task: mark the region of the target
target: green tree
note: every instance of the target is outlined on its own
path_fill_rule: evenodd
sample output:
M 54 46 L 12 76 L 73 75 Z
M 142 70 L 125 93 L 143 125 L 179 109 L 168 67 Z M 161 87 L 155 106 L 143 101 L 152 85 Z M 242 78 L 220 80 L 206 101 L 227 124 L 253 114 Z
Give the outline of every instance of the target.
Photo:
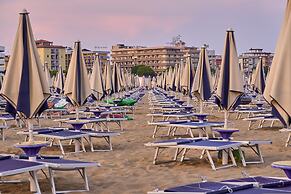
M 156 74 L 152 68 L 148 66 L 142 65 L 138 65 L 134 67 L 133 66 L 131 73 L 139 76 L 140 77 L 144 76 L 147 77 L 151 77 L 156 76 Z

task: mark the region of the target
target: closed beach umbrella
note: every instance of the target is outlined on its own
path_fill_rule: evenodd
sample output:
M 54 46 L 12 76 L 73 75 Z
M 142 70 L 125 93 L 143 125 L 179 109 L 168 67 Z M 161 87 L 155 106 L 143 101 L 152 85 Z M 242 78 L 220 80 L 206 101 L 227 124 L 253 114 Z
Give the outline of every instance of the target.
M 166 87 L 167 90 L 171 90 L 172 89 L 172 85 L 170 84 L 172 84 L 173 72 L 172 67 L 169 67 L 168 72 L 167 70 L 166 83 L 167 86 Z
M 235 109 L 239 103 L 239 98 L 243 95 L 244 91 L 243 84 L 243 75 L 239 65 L 239 63 L 236 46 L 234 36 L 234 31 L 230 29 L 227 32 L 222 60 L 221 68 L 220 71 L 220 75 L 217 87 L 216 96 L 216 101 L 219 106 L 225 110 L 225 128 L 227 128 L 228 112 L 231 109 Z
M 38 53 L 33 35 L 29 17 L 29 13 L 24 9 L 20 14 L 19 23 L 11 55 L 6 69 L 6 73 L 4 77 L 3 84 L 0 94 L 7 100 L 7 111 L 20 114 L 18 115 L 23 118 L 28 118 L 28 125 L 30 133 L 30 141 L 32 141 L 32 124 L 30 120 L 32 118 L 47 108 L 47 100 L 50 96 L 50 93 L 48 84 Z
M 251 80 L 251 84 L 254 88 L 255 91 L 260 94 L 263 94 L 265 87 L 265 75 L 263 66 L 263 62 L 262 58 L 260 58 L 257 65 L 256 70 L 254 74 L 254 78 Z
M 112 75 L 112 79 L 113 93 L 117 93 L 121 91 L 122 87 L 122 81 L 120 75 L 120 71 L 118 67 L 117 68 L 117 64 L 114 64 L 113 66 Z
M 181 87 L 180 83 L 181 84 L 182 65 L 181 63 L 180 65 L 175 66 L 177 67 L 177 70 L 175 76 L 175 84 L 174 82 L 175 86 L 175 91 L 177 92 L 181 92 Z
M 109 63 L 105 65 L 104 74 L 105 80 L 104 85 L 106 93 L 108 96 L 112 94 L 113 92 L 112 77 L 112 73 L 111 66 Z
M 74 43 L 74 48 L 69 66 L 67 75 L 64 87 L 64 94 L 68 97 L 70 101 L 76 108 L 77 115 L 77 119 L 79 119 L 79 110 L 78 112 L 79 107 L 85 104 L 87 99 L 91 94 L 92 93 L 90 88 L 88 76 L 82 52 L 80 40 Z
M 96 99 L 98 100 L 102 99 L 105 95 L 105 89 L 103 83 L 102 75 L 102 71 L 100 65 L 99 56 L 97 56 L 94 63 L 92 73 L 90 79 L 90 84 L 92 92 Z
M 181 81 L 181 86 L 183 93 L 189 95 L 191 98 L 191 91 L 193 83 L 194 77 L 194 68 L 192 62 L 191 57 L 189 54 L 186 58 L 186 64 L 183 70 Z
M 65 79 L 63 72 L 62 66 L 59 67 L 56 77 L 55 76 L 55 80 L 54 87 L 56 91 L 58 94 L 62 94 L 64 89 Z
M 44 70 L 47 82 L 49 87 L 52 87 L 52 80 L 48 66 L 48 64 L 46 61 L 44 65 Z
M 203 109 L 203 101 L 206 101 L 211 97 L 212 93 L 211 73 L 210 68 L 209 59 L 205 47 L 202 47 L 200 53 L 199 60 L 198 64 L 193 83 L 192 91 L 196 97 L 200 100 L 200 110 L 201 114 L 203 112 L 202 107 Z
M 275 54 L 267 79 L 266 86 L 264 93 L 264 97 L 274 109 L 276 116 L 278 116 L 281 121 L 286 127 L 290 127 L 291 121 L 291 105 L 290 101 L 291 97 L 291 87 L 290 89 L 291 78 L 290 74 L 291 70 L 291 54 L 290 56 L 291 50 L 291 1 L 289 0 L 287 2 L 287 7 L 285 11 L 284 21 L 283 24 L 276 47 Z

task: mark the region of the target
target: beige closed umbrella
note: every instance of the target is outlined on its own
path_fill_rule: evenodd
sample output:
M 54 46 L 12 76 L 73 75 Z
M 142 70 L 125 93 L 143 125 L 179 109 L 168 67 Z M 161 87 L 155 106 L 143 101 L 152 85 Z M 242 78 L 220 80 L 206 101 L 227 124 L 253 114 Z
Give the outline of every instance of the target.
M 102 75 L 102 71 L 100 65 L 99 57 L 97 54 L 95 61 L 93 65 L 93 68 L 92 73 L 90 77 L 90 85 L 92 92 L 94 96 L 97 100 L 101 100 L 105 95 L 105 89 L 103 83 Z
M 181 88 L 184 94 L 191 96 L 191 91 L 193 83 L 194 77 L 194 67 L 192 63 L 192 60 L 190 55 L 189 54 L 186 58 L 186 63 L 182 73 L 181 82 Z
M 74 43 L 74 48 L 69 66 L 67 76 L 65 81 L 64 90 L 64 95 L 68 97 L 73 106 L 77 107 L 76 108 L 77 115 L 77 119 L 79 119 L 79 107 L 85 104 L 87 99 L 92 93 L 90 87 L 87 71 L 83 56 L 82 50 L 81 47 L 81 43 L 82 42 L 78 41 Z
M 194 79 L 193 84 L 192 91 L 195 96 L 199 99 L 200 103 L 200 113 L 204 112 L 203 111 L 203 101 L 206 101 L 211 97 L 212 93 L 212 84 L 210 67 L 209 60 L 205 47 L 202 47 L 200 53 L 199 60 Z
M 251 84 L 256 92 L 260 94 L 263 94 L 265 87 L 265 75 L 264 71 L 263 62 L 262 58 L 260 58 L 256 67 L 256 70 L 255 70 L 253 79 L 251 80 Z
M 291 105 L 290 101 L 291 97 L 291 89 L 289 84 L 291 83 L 291 78 L 290 74 L 291 70 L 291 54 L 290 56 L 291 50 L 291 0 L 287 0 L 287 6 L 285 12 L 283 24 L 276 47 L 275 54 L 270 70 L 268 74 L 266 85 L 264 93 L 264 97 L 266 100 L 273 108 L 275 116 L 277 116 L 286 127 L 290 127 L 291 121 Z
M 222 58 L 222 62 L 221 66 L 219 79 L 217 87 L 216 96 L 216 102 L 221 108 L 225 110 L 225 128 L 227 128 L 228 120 L 228 111 L 236 108 L 239 103 L 239 98 L 243 95 L 244 91 L 243 84 L 243 75 L 239 65 L 239 63 L 236 46 L 234 35 L 234 31 L 230 29 L 227 32 L 225 42 L 224 50 Z
M 175 86 L 175 91 L 177 92 L 181 92 L 181 78 L 182 74 L 181 76 L 182 72 L 182 64 L 176 66 L 177 68 L 177 69 L 175 77 L 175 84 L 174 82 Z
M 107 97 L 108 96 L 110 96 L 113 92 L 112 77 L 112 73 L 111 66 L 109 63 L 105 65 L 104 74 L 105 81 L 104 84 L 105 89 Z
M 50 88 L 53 86 L 52 81 L 52 80 L 48 66 L 48 64 L 49 63 L 45 62 L 44 67 L 45 76 L 49 87 Z
M 64 89 L 65 77 L 63 73 L 63 70 L 61 65 L 58 70 L 57 75 L 56 75 L 54 84 L 55 92 L 59 94 L 62 94 Z
M 24 9 L 20 14 L 18 27 L 14 42 L 14 44 L 6 70 L 0 94 L 7 102 L 7 111 L 13 114 L 18 114 L 22 118 L 27 120 L 29 130 L 30 142 L 33 142 L 33 126 L 31 122 L 32 118 L 39 114 L 47 108 L 47 100 L 50 96 L 49 86 L 38 53 L 33 35 L 29 17 L 29 13 Z

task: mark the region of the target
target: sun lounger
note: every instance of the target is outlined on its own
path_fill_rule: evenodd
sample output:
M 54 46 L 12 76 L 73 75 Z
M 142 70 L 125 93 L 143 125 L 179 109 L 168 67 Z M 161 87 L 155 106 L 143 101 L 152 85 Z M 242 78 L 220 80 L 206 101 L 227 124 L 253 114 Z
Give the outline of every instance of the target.
M 60 157 L 56 156 L 40 156 L 39 158 L 38 156 L 36 162 L 38 162 L 44 165 L 48 168 L 48 172 L 49 176 L 48 177 L 51 185 L 51 189 L 53 194 L 58 193 L 79 192 L 89 191 L 89 187 L 88 178 L 86 172 L 86 168 L 91 167 L 98 167 L 101 165 L 98 163 L 92 162 L 88 162 L 76 160 L 72 160 L 64 159 Z M 84 189 L 61 191 L 57 191 L 56 188 L 55 179 L 54 175 L 56 171 L 78 171 L 82 178 L 84 182 Z M 23 156 L 19 158 L 26 159 L 28 158 Z
M 267 121 L 270 121 L 271 123 L 270 127 L 271 126 L 272 128 L 275 122 L 280 122 L 280 120 L 276 117 L 275 117 L 271 114 L 260 114 L 252 117 L 250 117 L 245 118 L 242 120 L 249 121 L 248 131 L 249 130 L 250 130 L 254 124 L 255 122 L 259 121 L 259 127 L 262 128 L 264 123 Z
M 45 166 L 42 164 L 35 162 L 19 160 L 20 159 L 15 159 L 10 156 L 0 156 L 0 177 L 15 175 L 28 172 L 32 181 L 34 185 L 35 191 L 37 193 L 41 193 L 37 178 L 36 171 L 44 168 Z
M 283 178 L 256 177 L 247 177 L 249 178 L 236 179 L 228 180 L 220 182 L 208 182 L 206 181 L 202 182 L 198 182 L 184 185 L 170 188 L 163 190 L 159 190 L 148 192 L 148 194 L 174 194 L 172 193 L 179 194 L 225 194 L 229 193 L 238 194 L 272 194 L 291 193 L 291 181 Z
M 89 135 L 89 141 L 90 147 L 92 152 L 101 151 L 112 151 L 113 149 L 111 139 L 113 137 L 121 135 L 119 134 L 121 133 L 106 131 L 95 131 L 91 129 L 84 129 L 81 131 Z M 94 148 L 93 139 L 94 138 L 103 138 L 107 144 L 109 148 L 107 149 L 98 149 L 98 150 Z
M 65 155 L 64 147 L 62 143 L 64 141 L 70 141 L 70 145 L 73 140 L 76 143 L 81 143 L 82 149 L 82 151 L 86 152 L 85 148 L 83 139 L 84 139 L 89 143 L 91 151 L 93 152 L 98 151 L 109 151 L 113 150 L 113 148 L 111 138 L 120 135 L 120 133 L 107 131 L 98 131 L 91 129 L 83 129 L 80 131 L 76 131 L 72 129 L 64 128 L 41 128 L 39 129 L 35 129 L 33 133 L 37 137 L 44 137 L 46 141 L 50 141 L 51 143 L 51 147 L 56 141 L 60 148 L 63 155 Z M 108 149 L 97 149 L 99 150 L 94 149 L 94 144 L 93 139 L 97 139 L 95 138 L 103 138 L 108 146 Z M 22 131 L 17 134 L 20 134 L 25 135 L 27 140 L 28 135 L 28 131 Z M 77 150 L 73 153 L 78 152 Z
M 236 166 L 237 166 L 236 162 L 233 155 L 232 150 L 236 149 L 240 151 L 239 152 L 242 158 L 244 157 L 240 148 L 242 144 L 239 142 L 224 141 L 216 140 L 210 140 L 199 138 L 196 138 L 192 139 L 183 139 L 167 140 L 150 143 L 145 144 L 145 146 L 153 147 L 157 149 L 156 150 L 153 162 L 155 164 L 157 163 L 157 159 L 160 152 L 162 150 L 173 148 L 176 150 L 174 158 L 174 161 L 177 161 L 179 156 L 180 156 L 180 162 L 184 161 L 186 154 L 189 150 L 201 150 L 202 152 L 200 159 L 201 159 L 206 155 L 207 158 L 213 170 L 216 170 L 229 167 Z M 228 153 L 232 163 L 228 165 L 225 165 L 218 167 L 215 166 L 213 159 L 210 153 L 211 152 L 219 152 L 219 151 Z
M 163 121 L 159 122 L 154 122 L 150 124 L 155 125 L 159 127 L 155 127 L 152 138 L 153 137 L 154 139 L 158 131 L 161 127 L 168 127 L 168 131 L 167 135 L 170 136 L 175 136 L 177 131 L 177 129 L 182 128 L 186 129 L 186 135 L 190 135 L 190 137 L 194 138 L 194 135 L 193 130 L 198 130 L 199 133 L 199 137 L 204 137 L 202 136 L 208 137 L 208 133 L 207 128 L 218 127 L 222 126 L 225 124 L 222 122 L 207 122 L 192 121 L 188 122 L 184 120 L 181 121 L 179 120 L 176 121 L 164 122 Z
M 61 130 L 57 131 L 51 130 L 42 130 L 44 131 L 40 131 L 34 136 L 38 137 L 42 137 L 51 142 L 51 146 L 56 142 L 60 148 L 62 154 L 65 155 L 66 153 L 63 146 L 62 142 L 65 141 L 74 142 L 75 144 L 75 152 L 73 153 L 81 152 L 81 151 L 86 152 L 83 140 L 83 138 L 88 136 L 88 135 L 79 131 L 67 130 Z M 81 143 L 82 150 L 81 150 L 80 152 L 79 147 Z
M 179 119 L 187 119 L 185 120 L 189 119 L 191 120 L 195 115 L 195 113 L 173 112 L 170 112 L 166 113 L 151 113 L 146 115 L 151 117 L 151 122 L 154 122 L 155 118 L 157 118 L 162 117 L 164 121 L 171 119 L 169 118 L 173 119 L 173 118 L 178 120 Z

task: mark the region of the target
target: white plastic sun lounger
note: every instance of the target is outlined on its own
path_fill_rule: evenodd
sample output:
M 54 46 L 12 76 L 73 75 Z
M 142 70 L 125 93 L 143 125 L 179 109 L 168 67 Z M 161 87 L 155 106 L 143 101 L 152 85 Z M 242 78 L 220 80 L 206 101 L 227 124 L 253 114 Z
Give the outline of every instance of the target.
M 194 139 L 177 139 L 161 141 L 150 143 L 145 144 L 145 146 L 152 147 L 156 148 L 153 164 L 156 164 L 159 155 L 162 151 L 163 150 L 167 149 L 172 148 L 176 150 L 173 161 L 177 161 L 180 155 L 180 162 L 184 161 L 186 154 L 189 150 L 201 150 L 202 152 L 200 156 L 201 160 L 205 155 L 209 162 L 213 170 L 216 170 L 230 167 L 237 166 L 236 162 L 233 155 L 232 150 L 236 149 L 240 151 L 239 152 L 242 158 L 244 157 L 240 148 L 241 144 L 240 142 L 236 142 L 216 140 L 210 140 L 198 138 Z M 232 163 L 227 165 L 223 165 L 219 167 L 216 166 L 210 153 L 211 152 L 220 152 L 218 151 L 226 152 L 230 158 Z

